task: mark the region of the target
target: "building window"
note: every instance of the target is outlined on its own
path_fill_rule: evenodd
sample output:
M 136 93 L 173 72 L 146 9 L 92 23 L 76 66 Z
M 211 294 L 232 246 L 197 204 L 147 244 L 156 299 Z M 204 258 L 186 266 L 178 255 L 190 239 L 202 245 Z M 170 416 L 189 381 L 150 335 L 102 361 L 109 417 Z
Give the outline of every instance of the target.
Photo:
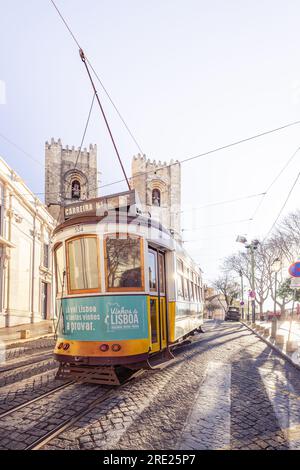
M 93 236 L 83 236 L 67 241 L 67 268 L 69 293 L 84 292 L 88 291 L 91 292 L 98 292 L 100 288 L 99 274 L 98 245 L 97 237 Z
M 152 192 L 152 205 L 156 206 L 160 206 L 161 204 L 161 194 L 159 189 L 153 189 Z
M 128 235 L 127 238 L 113 238 L 107 237 L 105 245 L 106 253 L 106 286 L 108 291 L 121 291 L 126 290 L 131 291 L 144 289 L 143 262 L 143 257 L 142 240 L 138 237 Z
M 49 245 L 45 243 L 43 245 L 43 265 L 45 268 L 49 268 Z
M 81 195 L 81 186 L 79 181 L 77 180 L 73 180 L 72 182 L 71 191 L 71 195 L 72 199 L 80 199 Z

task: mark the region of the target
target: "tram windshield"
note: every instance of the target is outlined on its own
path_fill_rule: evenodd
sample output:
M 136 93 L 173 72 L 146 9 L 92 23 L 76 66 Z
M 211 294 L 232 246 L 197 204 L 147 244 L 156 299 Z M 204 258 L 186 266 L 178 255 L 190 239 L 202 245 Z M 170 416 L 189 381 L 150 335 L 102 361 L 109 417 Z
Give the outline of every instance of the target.
M 99 283 L 98 253 L 97 242 L 97 238 L 94 236 L 87 236 L 67 241 L 68 276 L 69 289 L 70 293 L 75 292 L 97 290 L 100 288 Z
M 142 260 L 141 239 L 138 237 L 128 236 L 125 238 L 106 237 L 106 278 L 107 290 L 143 290 Z

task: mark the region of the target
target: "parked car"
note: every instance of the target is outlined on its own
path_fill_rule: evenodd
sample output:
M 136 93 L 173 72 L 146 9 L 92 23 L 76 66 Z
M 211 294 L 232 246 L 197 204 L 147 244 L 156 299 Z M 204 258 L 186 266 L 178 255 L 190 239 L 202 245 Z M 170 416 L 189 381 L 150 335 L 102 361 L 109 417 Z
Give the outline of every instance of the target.
M 281 312 L 280 311 L 276 311 L 275 313 L 272 311 L 267 311 L 266 315 L 265 315 L 267 320 L 269 321 L 273 319 L 275 315 L 278 318 L 276 319 L 280 319 L 281 315 Z
M 241 317 L 240 311 L 238 307 L 229 307 L 225 315 L 225 321 L 229 321 L 230 320 L 234 321 L 238 321 L 242 318 Z

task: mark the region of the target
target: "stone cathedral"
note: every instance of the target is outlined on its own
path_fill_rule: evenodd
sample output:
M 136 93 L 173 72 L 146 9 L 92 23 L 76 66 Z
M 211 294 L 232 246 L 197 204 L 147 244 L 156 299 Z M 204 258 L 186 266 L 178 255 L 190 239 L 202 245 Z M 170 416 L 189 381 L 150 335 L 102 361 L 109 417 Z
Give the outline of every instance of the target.
M 45 202 L 51 215 L 58 221 L 61 206 L 75 202 L 98 197 L 97 184 L 97 146 L 90 144 L 88 150 L 84 148 L 78 158 L 79 149 L 64 147 L 59 138 L 57 142 L 52 138 L 50 143 L 46 142 L 45 147 Z M 132 158 L 132 175 L 130 181 L 131 188 L 137 191 L 143 215 L 148 216 L 160 222 L 168 229 L 174 232 L 176 238 L 180 238 L 181 228 L 181 168 L 179 162 L 171 160 L 170 164 L 153 161 L 140 154 Z
M 61 140 L 56 141 L 52 138 L 50 143 L 45 142 L 45 203 L 51 215 L 57 220 L 60 214 L 60 207 L 74 202 L 94 198 L 98 196 L 97 185 L 97 146 L 90 144 L 88 150 L 84 147 L 79 156 L 79 149 L 72 147 L 63 147 Z
M 142 210 L 145 215 L 150 214 L 152 218 L 158 220 L 168 229 L 174 231 L 176 235 L 180 237 L 181 231 L 181 167 L 178 161 L 171 160 L 170 164 L 153 161 L 139 154 L 133 157 L 132 164 L 132 168 L 131 187 L 136 190 L 142 205 Z

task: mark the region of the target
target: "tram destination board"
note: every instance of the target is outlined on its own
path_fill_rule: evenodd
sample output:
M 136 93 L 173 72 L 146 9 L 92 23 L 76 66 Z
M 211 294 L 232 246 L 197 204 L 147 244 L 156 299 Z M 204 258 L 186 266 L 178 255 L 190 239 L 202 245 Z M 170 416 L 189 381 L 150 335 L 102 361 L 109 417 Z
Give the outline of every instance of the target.
M 105 212 L 116 210 L 127 210 L 129 207 L 132 212 L 132 210 L 137 213 L 138 198 L 135 189 L 130 191 L 122 192 L 97 198 L 81 201 L 74 203 L 68 205 L 64 207 L 64 218 L 65 220 L 82 215 L 98 215 L 100 216 L 105 214 Z

